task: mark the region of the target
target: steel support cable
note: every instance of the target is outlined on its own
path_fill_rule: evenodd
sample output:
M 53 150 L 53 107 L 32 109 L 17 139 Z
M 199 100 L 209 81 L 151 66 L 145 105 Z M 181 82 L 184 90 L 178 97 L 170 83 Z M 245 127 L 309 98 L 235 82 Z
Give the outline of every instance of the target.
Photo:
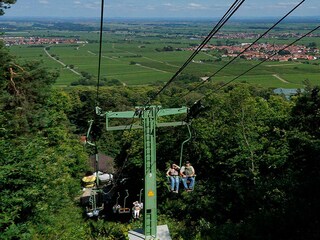
M 100 77 L 101 67 L 102 49 L 102 45 L 103 27 L 103 21 L 104 15 L 103 17 L 104 11 L 104 0 L 101 0 L 101 6 L 100 25 L 100 36 L 99 45 L 98 64 L 98 73 L 96 89 L 96 97 L 94 105 L 94 109 L 98 109 L 99 97 L 99 93 Z M 94 121 L 97 122 L 97 114 L 96 110 L 95 111 L 93 114 L 93 121 L 92 119 L 89 121 L 90 125 L 87 135 L 87 139 L 90 133 L 89 130 L 90 130 Z M 91 145 L 96 147 L 96 141 L 95 139 L 93 144 L 88 143 Z
M 102 46 L 103 28 L 104 10 L 104 0 L 101 0 L 101 7 L 100 24 L 100 32 L 99 45 L 98 68 L 97 86 L 96 97 L 96 106 L 98 106 L 99 100 L 99 90 L 100 84 L 101 66 L 102 50 Z
M 242 3 L 239 6 L 239 1 L 241 0 L 236 0 L 233 4 L 219 21 L 211 31 L 206 37 L 203 41 L 192 54 L 183 65 L 181 68 L 185 68 L 192 60 L 202 49 L 211 39 L 215 34 L 216 34 L 217 30 L 219 30 L 232 15 L 229 17 L 227 16 L 236 8 L 237 8 L 236 11 L 239 8 Z M 225 20 L 226 17 L 228 17 L 228 19 Z M 244 1 L 245 0 L 241 1 L 244 2 Z M 219 27 L 220 26 L 221 24 L 221 27 Z
M 243 3 L 246 0 L 236 0 L 220 20 L 215 26 L 209 34 L 200 45 L 193 53 L 188 59 L 171 78 L 156 94 L 145 103 L 146 106 L 160 94 L 164 91 L 164 89 L 168 87 L 174 80 L 184 69 L 192 60 L 210 40 L 223 26 L 229 19 L 239 8 Z
M 93 114 L 93 119 L 89 120 L 90 125 L 86 137 L 87 135 L 87 139 L 88 139 L 90 132 L 92 126 L 94 121 L 98 122 L 97 121 L 97 113 L 96 109 L 98 108 L 99 96 L 100 75 L 101 70 L 101 66 L 102 48 L 102 42 L 103 28 L 103 24 L 104 4 L 104 0 L 101 0 L 101 6 L 100 25 L 100 34 L 99 51 L 98 58 L 99 56 L 98 63 L 98 73 L 96 89 L 96 97 L 94 105 L 94 108 L 95 110 Z M 94 143 L 90 143 L 90 141 L 87 142 L 92 146 L 98 147 L 96 145 L 96 141 L 94 138 Z
M 100 27 L 100 34 L 99 53 L 98 74 L 97 87 L 96 101 L 96 105 L 98 105 L 99 101 L 99 92 L 101 69 L 102 50 L 102 44 L 103 28 L 104 2 L 104 0 L 102 0 L 101 4 L 101 8 Z M 118 174 L 118 177 L 117 177 L 115 182 L 117 182 L 119 179 L 121 175 L 129 156 L 129 154 L 128 153 L 120 169 L 120 174 Z M 130 133 L 132 129 L 135 113 L 132 118 L 132 121 L 130 125 L 129 132 Z M 107 193 L 103 192 L 106 194 L 110 193 L 115 186 L 114 184 L 113 186 Z M 122 134 L 127 130 L 127 126 L 123 131 Z M 125 146 L 128 142 L 127 140 L 123 145 Z
M 161 90 L 157 92 L 153 98 L 148 101 L 145 105 L 147 105 L 159 95 L 166 87 L 173 82 L 173 81 L 184 69 L 192 60 L 201 50 L 205 45 L 213 36 L 226 22 L 241 5 L 245 0 L 241 0 L 240 4 L 239 3 L 240 0 L 236 0 L 220 20 L 215 26 L 213 29 L 207 36 L 204 40 L 197 48 L 193 53 L 182 66 L 165 85 Z M 228 16 L 227 15 L 231 13 L 231 14 L 232 15 Z
M 255 65 L 244 72 L 226 83 L 222 85 L 218 88 L 213 91 L 213 93 L 217 92 L 218 91 L 222 88 L 226 86 L 237 79 L 244 75 L 250 71 L 257 67 L 271 58 L 276 55 L 280 52 L 286 49 L 294 44 L 320 28 L 320 25 L 318 26 L 300 37 L 294 41 L 282 48 L 278 51 L 275 53 L 271 55 L 267 58 Z M 211 95 L 211 93 L 206 95 L 200 99 L 198 100 L 200 100 Z
M 211 75 L 204 81 L 203 81 L 190 90 L 185 94 L 182 96 L 180 97 L 184 97 L 187 96 L 190 92 L 194 91 L 204 84 L 204 83 L 208 81 L 225 68 L 238 58 L 241 55 L 254 45 L 256 43 L 263 37 L 279 24 L 281 22 L 289 15 L 301 5 L 306 0 L 303 0 L 298 4 L 285 15 L 280 19 L 271 27 L 261 35 L 252 43 L 248 46 L 236 56 L 231 60 L 215 72 Z
M 89 121 L 90 125 L 86 135 L 87 141 L 86 141 L 89 145 L 94 146 L 96 159 L 96 173 L 98 177 L 98 164 L 99 159 L 98 155 L 99 153 L 97 143 L 97 139 L 95 138 L 93 139 L 93 143 L 92 143 L 89 141 L 88 140 L 90 133 L 94 120 L 96 121 L 94 122 L 98 122 L 97 118 L 97 114 L 96 109 L 98 108 L 99 96 L 100 75 L 101 69 L 101 65 L 102 45 L 103 26 L 104 0 L 101 0 L 101 6 L 100 25 L 100 38 L 99 49 L 99 53 L 98 58 L 99 56 L 98 67 L 98 73 L 97 82 L 96 93 L 96 97 L 94 105 L 95 113 L 94 111 L 93 121 L 92 119 Z M 97 179 L 97 185 L 98 183 L 98 178 Z
M 199 101 L 209 96 L 213 93 L 217 92 L 218 91 L 224 87 L 228 85 L 232 82 L 239 78 L 247 73 L 260 65 L 279 53 L 280 52 L 286 49 L 294 44 L 307 36 L 313 32 L 319 29 L 320 29 L 320 25 L 315 28 L 311 30 L 294 41 L 282 48 L 277 52 L 271 55 L 267 58 L 250 68 L 241 74 L 222 85 L 209 94 L 207 94 L 196 101 L 195 100 L 195 104 Z

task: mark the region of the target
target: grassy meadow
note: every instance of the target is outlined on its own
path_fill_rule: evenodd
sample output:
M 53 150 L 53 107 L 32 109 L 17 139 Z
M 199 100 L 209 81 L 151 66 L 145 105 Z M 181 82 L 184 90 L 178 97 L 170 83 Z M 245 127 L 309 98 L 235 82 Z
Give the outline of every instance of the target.
M 210 26 L 203 23 L 185 24 L 178 25 L 137 23 L 133 24 L 113 23 L 103 35 L 101 70 L 101 78 L 117 79 L 126 85 L 142 85 L 168 81 L 189 57 L 193 52 L 186 49 L 193 45 L 201 43 L 202 39 L 192 37 L 196 34 L 203 35 L 210 31 Z M 80 79 L 80 76 L 48 56 L 44 49 L 50 47 L 48 53 L 66 65 L 71 66 L 77 73 L 86 72 L 97 77 L 98 71 L 99 32 L 95 31 L 47 31 L 33 30 L 24 36 L 39 36 L 48 37 L 53 36 L 76 37 L 88 43 L 70 44 L 59 44 L 34 47 L 23 45 L 10 47 L 10 52 L 22 60 L 39 60 L 47 67 L 59 70 L 60 76 L 56 84 L 61 86 L 65 86 Z M 287 62 L 266 62 L 236 80 L 237 81 L 244 81 L 268 87 L 296 88 L 303 87 L 302 82 L 306 79 L 315 84 L 319 84 L 320 60 L 313 61 Z M 183 72 L 200 77 L 209 76 L 213 74 L 228 62 L 231 58 L 225 57 L 218 60 L 215 51 L 199 52 L 194 60 Z M 238 59 L 213 77 L 210 81 L 228 81 L 259 63 L 259 61 Z M 225 29 L 230 32 L 243 31 L 254 28 L 256 25 L 245 25 L 241 27 L 233 24 Z M 282 44 L 289 44 L 296 39 L 263 39 L 262 42 L 270 42 Z M 320 48 L 320 41 L 319 37 L 304 38 L 301 44 L 307 44 L 315 41 Z M 183 49 L 178 51 L 161 51 L 165 46 L 170 46 L 174 49 Z M 298 26 L 280 30 L 286 32 L 298 31 Z M 238 39 L 239 42 L 249 42 L 254 40 Z M 218 39 L 213 39 L 210 43 L 216 43 Z M 251 32 L 262 32 L 258 29 Z

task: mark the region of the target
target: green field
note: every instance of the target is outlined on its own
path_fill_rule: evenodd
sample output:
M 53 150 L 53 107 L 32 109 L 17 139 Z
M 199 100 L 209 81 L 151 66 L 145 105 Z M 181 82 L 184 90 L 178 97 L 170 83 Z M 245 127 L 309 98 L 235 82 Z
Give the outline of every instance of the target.
M 108 32 L 104 33 L 102 48 L 101 77 L 109 80 L 116 79 L 127 85 L 137 85 L 168 81 L 193 52 L 185 49 L 193 45 L 199 44 L 202 40 L 192 38 L 196 30 L 200 34 L 205 34 L 211 28 L 203 23 L 187 25 L 183 24 L 171 27 L 163 24 L 152 24 L 140 23 L 134 24 L 112 23 Z M 307 79 L 315 84 L 319 84 L 320 60 L 312 61 L 290 62 L 266 62 L 241 77 L 236 81 L 244 81 L 268 87 L 296 88 L 303 87 L 302 82 Z M 72 65 L 74 70 L 79 73 L 84 72 L 97 76 L 98 70 L 99 35 L 97 31 L 46 31 L 34 30 L 28 32 L 25 36 L 55 36 L 76 37 L 89 42 L 82 44 L 56 44 L 50 46 L 49 54 L 68 66 Z M 64 86 L 80 79 L 80 76 L 48 56 L 45 52 L 44 48 L 49 46 L 33 47 L 22 45 L 10 47 L 10 52 L 23 60 L 39 60 L 47 67 L 59 70 L 60 74 L 56 84 Z M 209 76 L 217 71 L 231 59 L 226 57 L 217 61 L 216 52 L 200 52 L 183 72 L 200 77 Z M 228 81 L 260 62 L 238 59 L 213 77 L 210 81 Z M 226 28 L 230 32 L 239 31 L 245 31 L 256 26 L 244 24 L 240 27 L 235 24 Z M 289 44 L 295 39 L 263 39 L 263 42 L 270 42 L 282 44 Z M 320 47 L 320 41 L 319 37 L 304 38 L 301 44 L 307 44 L 314 41 Z M 181 51 L 156 51 L 170 45 L 174 49 L 184 49 Z M 282 30 L 283 31 L 299 31 L 297 26 Z M 248 42 L 248 39 L 237 39 L 238 42 Z M 213 39 L 210 43 L 216 43 L 218 39 Z M 251 30 L 258 32 L 262 30 Z M 128 29 L 122 31 L 118 29 Z M 11 35 L 15 35 L 12 31 Z

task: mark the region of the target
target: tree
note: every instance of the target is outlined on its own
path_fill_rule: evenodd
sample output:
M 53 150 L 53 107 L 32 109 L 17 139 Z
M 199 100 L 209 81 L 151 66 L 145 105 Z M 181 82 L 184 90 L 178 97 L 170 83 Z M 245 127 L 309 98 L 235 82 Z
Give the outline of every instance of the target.
M 0 0 L 0 15 L 4 15 L 5 11 L 4 13 L 4 9 L 6 9 L 10 8 L 11 3 L 12 4 L 15 4 L 16 2 L 16 0 Z
M 0 85 L 1 89 L 0 100 L 0 150 L 1 154 L 0 163 L 1 186 L 0 193 L 1 198 L 0 211 L 0 228 L 1 234 L 0 239 L 14 239 L 18 238 L 31 239 L 53 238 L 58 235 L 65 239 L 71 239 L 75 233 L 78 239 L 86 238 L 84 230 L 79 229 L 78 225 L 81 220 L 81 210 L 74 203 L 74 198 L 78 193 L 80 185 L 78 180 L 85 170 L 87 157 L 82 146 L 72 131 L 72 127 L 66 115 L 71 106 L 70 98 L 66 94 L 59 92 L 51 87 L 58 75 L 56 72 L 51 72 L 44 68 L 37 62 L 19 63 L 9 55 L 5 48 L 0 43 Z
M 286 190 L 279 196 L 285 200 L 283 206 L 274 209 L 268 216 L 264 216 L 264 219 L 260 218 L 263 222 L 274 222 L 268 226 L 268 230 L 275 229 L 278 239 L 291 239 L 295 240 L 302 239 L 318 239 L 320 235 L 319 229 L 320 225 L 318 197 L 314 190 L 320 185 L 320 169 L 319 158 L 320 150 L 319 131 L 320 121 L 319 114 L 320 106 L 319 87 L 309 87 L 304 90 L 306 91 L 293 99 L 295 103 L 290 112 L 290 116 L 286 131 L 283 133 L 286 137 L 289 149 L 287 156 L 287 160 L 282 168 L 281 180 L 278 178 L 278 182 L 282 182 L 283 188 Z M 275 226 L 281 226 L 281 228 L 275 228 Z
M 308 43 L 307 47 L 312 48 L 316 48 L 317 47 L 317 43 L 315 42 L 312 42 Z
M 159 192 L 160 211 L 169 214 L 168 218 L 175 218 L 177 222 L 181 221 L 189 228 L 180 232 L 180 236 L 187 236 L 202 229 L 197 239 L 209 239 L 213 236 L 217 239 L 230 239 L 243 234 L 243 239 L 250 239 L 252 231 L 257 231 L 255 235 L 263 237 L 263 224 L 256 224 L 254 230 L 247 230 L 254 226 L 250 219 L 254 218 L 258 221 L 260 209 L 264 211 L 265 217 L 276 209 L 283 209 L 286 200 L 280 197 L 286 194 L 285 182 L 273 179 L 280 174 L 286 162 L 289 148 L 285 133 L 286 120 L 290 112 L 291 104 L 280 96 L 272 96 L 267 91 L 243 84 L 230 87 L 223 92 L 211 94 L 203 103 L 208 106 L 192 123 L 193 133 L 193 139 L 185 148 L 184 159 L 192 162 L 197 174 L 197 181 L 194 193 L 190 194 L 182 193 L 181 198 L 168 201 L 168 194 Z M 179 157 L 180 144 L 187 137 L 183 130 L 174 128 L 167 131 L 162 129 L 158 131 L 159 144 L 158 159 L 159 172 L 163 172 L 167 161 L 176 161 Z M 193 230 L 191 226 L 196 226 Z

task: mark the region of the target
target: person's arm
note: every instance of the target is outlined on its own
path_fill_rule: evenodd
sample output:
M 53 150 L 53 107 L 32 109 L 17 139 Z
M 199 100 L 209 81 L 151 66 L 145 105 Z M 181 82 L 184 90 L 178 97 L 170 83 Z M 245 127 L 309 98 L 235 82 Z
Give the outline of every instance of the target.
M 170 167 L 166 173 L 166 176 L 170 176 L 169 173 L 171 169 Z
M 180 170 L 180 167 L 178 165 L 174 164 L 172 165 L 178 170 Z
M 186 177 L 186 175 L 184 173 L 185 169 L 184 165 L 183 168 L 182 166 L 180 170 L 180 174 L 182 177 Z
M 191 165 L 192 169 L 192 176 L 195 176 L 195 171 L 193 167 Z

